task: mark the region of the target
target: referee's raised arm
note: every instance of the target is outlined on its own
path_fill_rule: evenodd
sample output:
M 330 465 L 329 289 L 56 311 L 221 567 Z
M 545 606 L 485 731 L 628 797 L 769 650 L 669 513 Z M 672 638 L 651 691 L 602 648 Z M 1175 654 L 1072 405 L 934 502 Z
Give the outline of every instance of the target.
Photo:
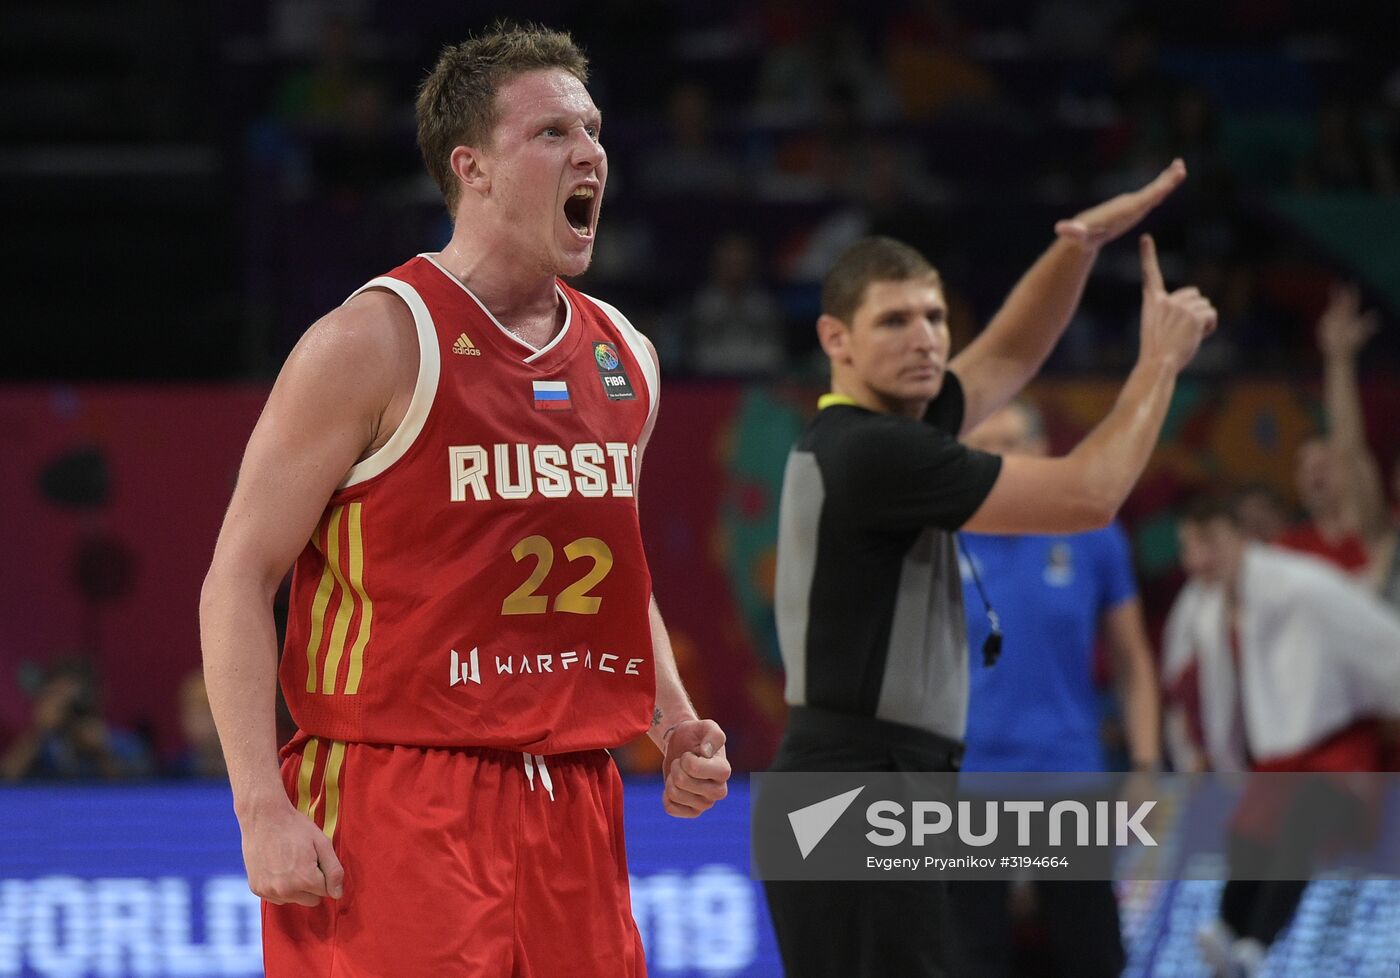
M 1143 470 L 1160 433 L 1179 372 L 1190 362 L 1201 342 L 1217 325 L 1217 312 L 1195 286 L 1166 291 L 1152 238 L 1144 234 L 1140 240 L 1143 285 L 1141 336 L 1138 359 L 1109 414 L 1069 454 L 1061 458 L 1010 457 L 1003 460 L 1002 472 L 986 499 L 964 526 L 970 531 L 992 533 L 1040 533 L 1073 532 L 1106 526 L 1117 512 Z

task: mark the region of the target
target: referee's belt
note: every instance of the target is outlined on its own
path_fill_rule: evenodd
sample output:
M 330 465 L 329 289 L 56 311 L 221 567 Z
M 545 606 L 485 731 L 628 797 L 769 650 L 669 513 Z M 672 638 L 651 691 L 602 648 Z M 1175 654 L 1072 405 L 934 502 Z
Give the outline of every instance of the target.
M 794 749 L 801 751 L 802 745 L 840 745 L 840 754 L 853 759 L 867 757 L 884 760 L 898 770 L 960 771 L 965 748 L 962 742 L 931 731 L 873 717 L 844 713 L 808 706 L 792 706 L 780 755 Z

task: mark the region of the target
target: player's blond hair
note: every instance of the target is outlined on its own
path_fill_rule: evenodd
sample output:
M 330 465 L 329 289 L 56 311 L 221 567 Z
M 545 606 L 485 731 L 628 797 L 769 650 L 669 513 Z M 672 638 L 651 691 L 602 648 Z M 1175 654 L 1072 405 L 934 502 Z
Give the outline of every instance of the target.
M 531 23 L 497 22 L 489 30 L 443 49 L 434 68 L 419 89 L 416 104 L 418 144 L 427 168 L 443 195 L 449 212 L 454 216 L 461 192 L 450 162 L 451 152 L 460 145 L 489 150 L 500 112 L 496 96 L 499 87 L 516 76 L 532 70 L 560 68 L 586 84 L 588 76 L 588 60 L 569 34 Z

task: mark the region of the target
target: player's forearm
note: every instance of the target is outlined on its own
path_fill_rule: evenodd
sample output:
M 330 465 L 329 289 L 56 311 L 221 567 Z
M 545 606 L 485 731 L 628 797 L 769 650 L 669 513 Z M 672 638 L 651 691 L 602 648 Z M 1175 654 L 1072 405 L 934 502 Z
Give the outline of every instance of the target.
M 667 631 L 654 597 L 650 601 L 649 613 L 656 681 L 656 696 L 652 721 L 648 734 L 657 747 L 664 750 L 665 733 L 678 723 L 697 717 L 680 677 Z
M 236 812 L 242 817 L 270 806 L 288 803 L 277 766 L 276 703 L 277 646 L 272 607 L 274 585 L 211 570 L 201 597 L 200 618 L 205 680 L 232 787 Z
M 1015 285 L 983 333 L 990 357 L 1005 364 L 1016 364 L 1023 373 L 1023 383 L 1035 375 L 1062 335 L 1081 299 L 1084 287 L 1098 250 L 1058 237 Z
M 1081 484 L 1086 495 L 1095 500 L 1106 521 L 1116 514 L 1145 468 L 1155 447 L 1175 388 L 1176 370 L 1166 360 L 1140 359 L 1124 385 L 1112 410 L 1067 457 L 1079 465 Z

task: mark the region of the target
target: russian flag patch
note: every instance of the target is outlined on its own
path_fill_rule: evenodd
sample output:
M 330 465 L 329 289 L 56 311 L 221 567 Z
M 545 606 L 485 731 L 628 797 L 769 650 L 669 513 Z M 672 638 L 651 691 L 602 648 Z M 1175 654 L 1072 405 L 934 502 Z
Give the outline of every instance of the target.
M 571 410 L 571 403 L 567 383 L 561 380 L 537 380 L 532 382 L 534 404 L 535 410 Z

